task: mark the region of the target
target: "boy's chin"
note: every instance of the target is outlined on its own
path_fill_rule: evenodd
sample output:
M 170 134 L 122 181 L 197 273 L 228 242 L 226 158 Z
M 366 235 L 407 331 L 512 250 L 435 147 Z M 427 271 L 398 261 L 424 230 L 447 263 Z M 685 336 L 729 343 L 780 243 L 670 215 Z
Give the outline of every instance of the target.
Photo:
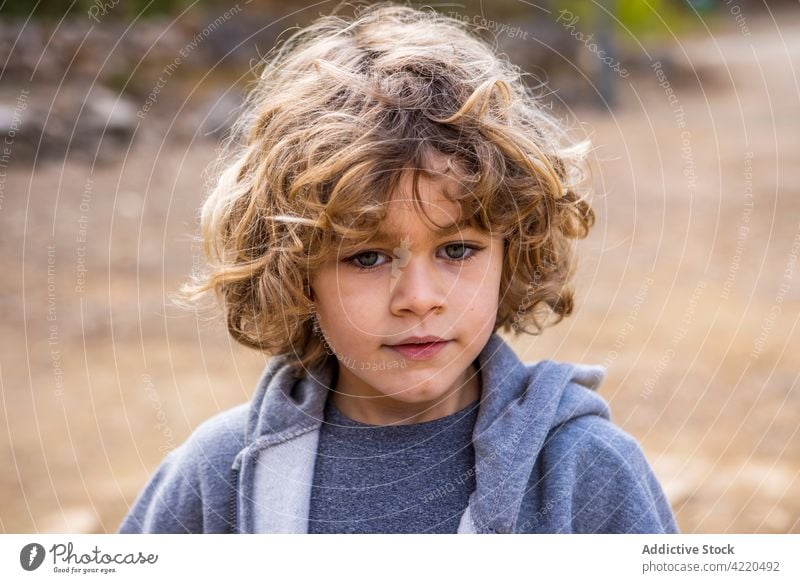
M 442 383 L 428 384 L 416 383 L 409 378 L 410 383 L 401 386 L 387 387 L 381 387 L 380 392 L 387 396 L 399 402 L 411 404 L 432 402 L 445 396 L 449 387 Z

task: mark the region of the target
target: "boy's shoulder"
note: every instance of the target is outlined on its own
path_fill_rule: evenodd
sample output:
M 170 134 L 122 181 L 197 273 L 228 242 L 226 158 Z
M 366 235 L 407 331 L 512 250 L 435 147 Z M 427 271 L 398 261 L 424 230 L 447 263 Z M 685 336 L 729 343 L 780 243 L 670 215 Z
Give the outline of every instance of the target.
M 607 376 L 604 366 L 550 362 L 551 366 L 572 368 L 566 375 L 571 379 L 561 394 L 557 413 L 542 449 L 543 471 L 554 477 L 563 489 L 570 490 L 574 505 L 584 508 L 584 515 L 603 507 L 612 517 L 624 511 L 629 512 L 639 504 L 656 509 L 667 525 L 673 520 L 660 485 L 639 442 L 629 433 L 613 422 L 609 405 L 596 391 Z
M 616 465 L 628 463 L 632 455 L 641 453 L 641 447 L 636 439 L 608 418 L 597 415 L 585 415 L 571 418 L 564 422 L 552 427 L 545 444 L 550 450 L 569 452 L 570 456 L 575 456 L 579 462 L 586 462 L 602 457 L 609 463 Z
M 244 403 L 225 410 L 221 411 L 201 422 L 184 441 L 166 456 L 173 464 L 185 468 L 188 474 L 199 474 L 197 478 L 203 478 L 202 474 L 222 476 L 222 471 L 230 469 L 236 456 L 245 446 L 245 433 L 248 419 L 249 403 Z
M 250 406 L 249 402 L 245 402 L 225 410 L 221 411 L 206 419 L 197 426 L 184 443 L 188 449 L 195 453 L 201 452 L 207 455 L 216 456 L 236 451 L 236 453 L 245 447 L 245 434 Z
M 645 459 L 638 441 L 613 421 L 609 404 L 597 391 L 606 378 L 606 370 L 604 366 L 548 361 L 546 365 L 564 370 L 569 381 L 560 396 L 556 414 L 553 419 L 544 447 L 547 453 L 560 459 L 571 458 L 575 465 L 587 471 L 602 471 L 623 472 L 639 459 Z
M 573 527 L 576 532 L 679 532 L 665 493 L 640 444 L 635 438 L 609 419 L 594 414 L 574 418 L 551 429 L 542 451 L 541 472 L 554 478 L 555 489 L 570 501 L 573 513 Z
M 202 422 L 181 444 L 166 455 L 133 505 L 119 527 L 119 533 L 177 533 L 228 532 L 230 528 L 228 508 L 235 485 L 230 480 L 230 470 L 239 451 L 243 448 L 248 409 L 248 404 L 243 404 L 221 412 Z
M 647 469 L 643 451 L 635 438 L 613 422 L 609 403 L 597 392 L 607 376 L 605 366 L 544 360 L 526 364 L 531 374 L 542 382 L 564 383 L 563 390 L 554 394 L 554 387 L 546 389 L 548 400 L 557 394 L 558 404 L 542 449 L 545 459 L 558 463 L 560 469 L 571 466 L 584 477 L 595 480 L 605 474 L 620 476 L 625 475 L 633 476 L 642 474 Z

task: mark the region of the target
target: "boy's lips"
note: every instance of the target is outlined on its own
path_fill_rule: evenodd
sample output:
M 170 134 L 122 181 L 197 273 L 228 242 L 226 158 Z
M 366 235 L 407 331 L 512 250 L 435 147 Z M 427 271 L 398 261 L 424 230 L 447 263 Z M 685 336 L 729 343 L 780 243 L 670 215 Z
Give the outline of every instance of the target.
M 404 357 L 411 360 L 428 360 L 433 358 L 447 345 L 452 341 L 441 339 L 433 342 L 400 344 L 392 345 L 386 345 L 391 349 L 400 354 Z
M 446 341 L 447 339 L 433 335 L 427 335 L 423 336 L 410 336 L 390 345 L 391 346 L 401 345 L 416 344 L 423 344 Z

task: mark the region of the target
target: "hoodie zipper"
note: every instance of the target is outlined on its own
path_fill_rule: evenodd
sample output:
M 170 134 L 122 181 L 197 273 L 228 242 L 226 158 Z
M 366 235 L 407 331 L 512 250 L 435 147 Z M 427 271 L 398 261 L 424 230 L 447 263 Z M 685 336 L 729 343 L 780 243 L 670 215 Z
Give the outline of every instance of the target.
M 238 506 L 238 483 L 239 467 L 232 467 L 232 484 L 233 484 L 231 497 L 229 504 L 229 522 L 230 528 L 229 530 L 230 534 L 238 534 L 236 522 Z

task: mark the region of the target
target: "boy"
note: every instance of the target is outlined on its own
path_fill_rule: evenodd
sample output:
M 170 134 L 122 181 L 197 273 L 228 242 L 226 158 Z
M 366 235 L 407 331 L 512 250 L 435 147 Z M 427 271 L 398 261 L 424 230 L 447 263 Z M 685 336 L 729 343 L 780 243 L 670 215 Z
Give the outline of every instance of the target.
M 605 376 L 603 367 L 543 361 L 523 364 L 496 331 L 542 331 L 546 315 L 559 320 L 572 312 L 573 296 L 567 285 L 575 267 L 570 240 L 587 235 L 595 219 L 588 202 L 576 193 L 585 147 L 570 147 L 561 126 L 545 113 L 522 82 L 518 70 L 469 33 L 461 21 L 402 6 L 382 4 L 360 11 L 353 20 L 325 17 L 290 37 L 268 62 L 235 127 L 218 181 L 202 210 L 202 226 L 211 272 L 187 290 L 196 296 L 213 289 L 225 307 L 229 332 L 240 342 L 271 355 L 252 401 L 205 421 L 184 444 L 168 454 L 120 526 L 120 532 L 456 532 L 461 533 L 678 532 L 671 509 L 637 442 L 610 422 L 607 403 L 594 392 Z

